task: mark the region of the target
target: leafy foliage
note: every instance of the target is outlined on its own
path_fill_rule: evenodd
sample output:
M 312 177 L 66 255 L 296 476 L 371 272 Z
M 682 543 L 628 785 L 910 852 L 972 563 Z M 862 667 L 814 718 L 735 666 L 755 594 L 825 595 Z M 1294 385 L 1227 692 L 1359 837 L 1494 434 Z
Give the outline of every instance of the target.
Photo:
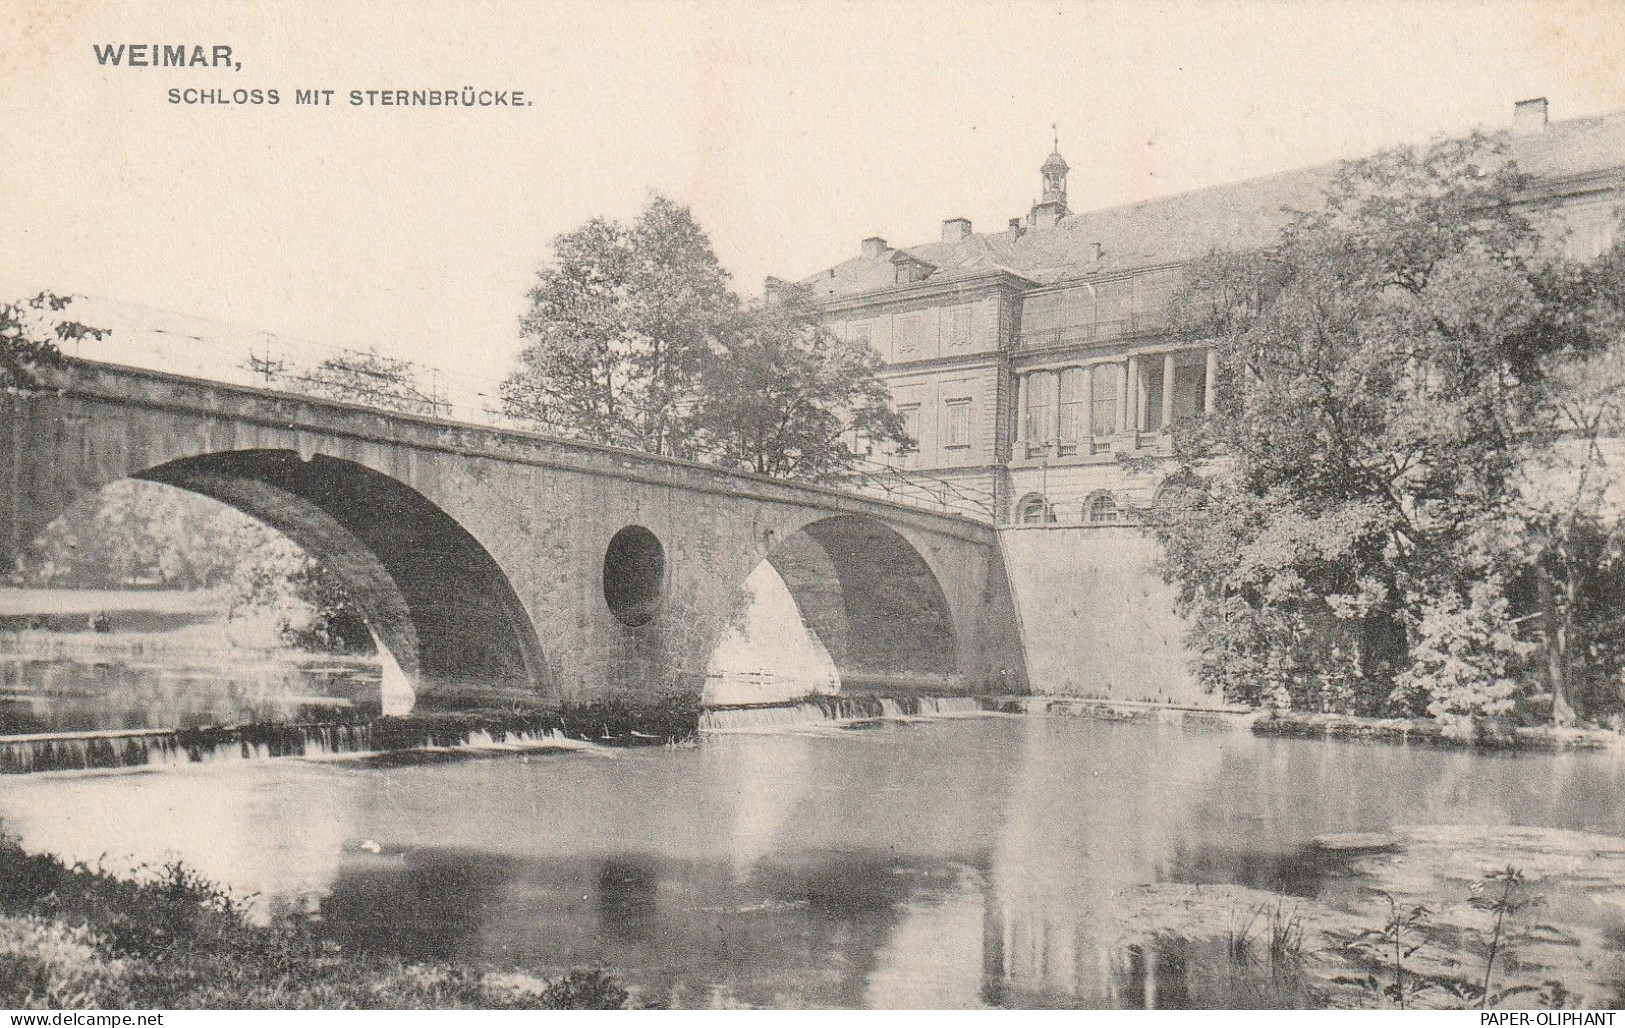
M 370 635 L 350 596 L 318 562 L 281 534 L 264 530 L 254 545 L 239 554 L 226 589 L 229 620 L 267 620 L 272 634 L 290 645 L 310 650 L 368 651 L 372 646 Z
M 769 301 L 742 313 L 725 332 L 720 351 L 706 365 L 693 418 L 701 453 L 720 464 L 777 477 L 817 479 L 848 470 L 863 458 L 855 449 L 858 440 L 908 442 L 901 417 L 889 407 L 890 395 L 878 376 L 882 360 L 870 347 L 839 338 L 820 323 L 817 310 L 803 290 L 783 285 Z
M 284 536 L 264 524 L 216 501 L 161 484 L 127 478 L 110 484 L 56 518 L 19 558 L 20 581 L 33 586 L 104 589 L 143 587 L 219 590 L 231 620 L 261 624 L 271 638 L 306 649 L 366 651 L 373 643 L 349 596 L 317 562 Z
M 1414 1006 L 1422 995 L 1435 996 L 1434 1004 L 1472 1006 L 1490 1010 L 1517 996 L 1537 996 L 1541 1008 L 1565 1007 L 1568 995 L 1561 982 L 1549 981 L 1542 984 L 1514 983 L 1493 988 L 1496 963 L 1514 943 L 1531 939 L 1538 930 L 1552 930 L 1549 925 L 1520 926 L 1513 923 L 1518 916 L 1544 902 L 1542 897 L 1530 892 L 1524 871 L 1511 865 L 1490 871 L 1468 883 L 1467 906 L 1490 915 L 1485 927 L 1470 926 L 1465 934 L 1484 961 L 1481 975 L 1473 979 L 1448 969 L 1458 966 L 1454 959 L 1434 960 L 1430 971 L 1420 970 L 1412 959 L 1429 946 L 1451 937 L 1437 930 L 1431 919 L 1435 912 L 1422 904 L 1408 907 L 1384 892 L 1391 914 L 1385 926 L 1348 935 L 1330 933 L 1341 941 L 1344 951 L 1370 970 L 1363 977 L 1339 976 L 1334 981 L 1362 987 L 1380 1000 L 1402 1009 Z
M 1195 266 L 1169 312 L 1181 335 L 1215 345 L 1219 368 L 1218 414 L 1175 430 L 1175 453 L 1187 474 L 1204 474 L 1207 488 L 1193 502 L 1158 515 L 1166 565 L 1203 656 L 1199 673 L 1208 686 L 1240 701 L 1363 714 L 1421 712 L 1472 718 L 1504 714 L 1538 641 L 1562 634 L 1555 604 L 1541 602 L 1562 566 L 1579 573 L 1568 547 L 1616 531 L 1598 502 L 1596 458 L 1587 457 L 1592 486 L 1550 510 L 1553 455 L 1578 424 L 1598 433 L 1619 424 L 1617 392 L 1570 392 L 1576 368 L 1592 361 L 1611 367 L 1625 288 L 1625 263 L 1576 268 L 1547 259 L 1537 228 L 1511 203 L 1528 184 L 1494 140 L 1478 135 L 1392 151 L 1345 165 L 1318 210 L 1299 213 L 1270 254 L 1217 254 Z
M 228 507 L 174 488 L 134 479 L 115 481 L 55 519 L 22 555 L 19 562 L 25 583 L 43 586 L 113 589 L 134 586 L 198 589 L 219 587 L 231 579 L 236 556 L 259 543 L 258 535 L 269 535 L 269 530 Z
M 313 367 L 301 369 L 284 362 L 250 358 L 250 367 L 270 386 L 312 396 L 364 404 L 371 407 L 429 416 L 441 413 L 443 403 L 433 392 L 420 384 L 417 371 L 410 362 L 383 355 L 374 348 L 347 351 L 325 358 Z
M 1424 905 L 1404 906 L 1393 896 L 1383 893 L 1390 909 L 1390 916 L 1382 928 L 1368 930 L 1346 942 L 1346 949 L 1379 967 L 1385 965 L 1393 980 L 1385 981 L 1374 972 L 1364 979 L 1355 979 L 1347 983 L 1364 985 L 1378 997 L 1403 1010 L 1412 1006 L 1417 995 L 1429 988 L 1431 984 L 1426 977 L 1407 972 L 1407 962 L 1426 945 L 1424 930 L 1433 912 Z
M 0 304 L 0 391 L 31 391 L 39 387 L 37 372 L 42 369 L 61 366 L 65 360 L 59 348 L 58 343 L 86 337 L 101 339 L 108 331 L 57 317 L 71 302 L 71 298 L 48 292 L 42 292 L 30 298 Z
M 1513 714 L 1518 685 L 1514 678 L 1521 660 L 1536 648 L 1534 643 L 1520 638 L 1497 580 L 1491 579 L 1472 583 L 1465 598 L 1455 594 L 1433 597 L 1424 606 L 1412 652 L 1412 664 L 1397 677 L 1397 691 L 1426 698 L 1426 712 L 1445 724 L 1445 730 L 1470 737 L 1483 726 L 1485 719 L 1507 719 Z
M 528 341 L 516 369 L 503 384 L 503 408 L 511 416 L 584 439 L 669 455 L 689 455 L 693 432 L 691 400 L 704 365 L 721 331 L 736 318 L 738 302 L 728 287 L 728 276 L 688 209 L 656 195 L 630 226 L 599 217 L 553 241 L 555 263 L 539 272 L 521 328 Z
M 727 276 L 688 209 L 656 195 L 630 226 L 599 218 L 553 240 L 554 262 L 539 273 L 521 329 L 528 341 L 501 392 L 506 414 L 573 437 L 661 454 L 701 459 L 774 476 L 820 478 L 852 467 L 861 459 L 854 444 L 858 435 L 872 441 L 904 441 L 902 422 L 889 408 L 889 394 L 878 376 L 882 362 L 869 348 L 839 339 L 819 324 L 815 309 L 803 291 L 784 285 L 759 305 L 746 308 L 729 287 Z

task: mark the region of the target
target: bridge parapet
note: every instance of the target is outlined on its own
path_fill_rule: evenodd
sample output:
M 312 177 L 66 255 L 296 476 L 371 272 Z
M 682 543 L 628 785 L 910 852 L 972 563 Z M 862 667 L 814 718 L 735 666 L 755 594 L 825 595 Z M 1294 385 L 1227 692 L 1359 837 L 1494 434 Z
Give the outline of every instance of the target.
M 333 436 L 492 459 L 728 495 L 815 506 L 836 513 L 866 514 L 905 521 L 930 531 L 960 535 L 971 541 L 992 542 L 991 520 L 849 490 L 746 473 L 699 462 L 644 453 L 510 427 L 501 427 L 384 410 L 356 403 L 89 361 L 75 361 L 68 372 L 54 376 L 49 384 L 70 395 L 190 415 L 311 433 L 311 437 Z
M 311 396 L 336 375 L 342 377 L 348 391 L 360 397 L 359 406 L 395 413 L 405 407 L 438 421 L 527 433 L 529 426 L 507 415 L 502 404 L 502 379 L 418 362 L 387 360 L 401 375 L 382 387 L 368 390 L 381 358 L 373 352 L 290 337 L 153 310 L 141 311 L 89 297 L 75 296 L 69 312 L 75 320 L 112 330 L 104 337 L 88 335 L 63 342 L 66 352 L 77 360 L 293 396 Z M 849 475 L 864 492 L 909 506 L 963 514 L 975 520 L 992 520 L 991 498 L 966 495 L 949 483 L 866 456 Z M 377 402 L 366 402 L 369 390 Z

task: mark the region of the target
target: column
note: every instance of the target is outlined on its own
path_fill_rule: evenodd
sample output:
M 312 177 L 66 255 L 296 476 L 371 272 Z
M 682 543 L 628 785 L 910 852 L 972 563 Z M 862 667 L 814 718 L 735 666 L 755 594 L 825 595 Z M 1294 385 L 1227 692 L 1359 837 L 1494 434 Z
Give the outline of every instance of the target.
M 1055 408 L 1050 413 L 1050 436 L 1055 442 L 1055 452 L 1057 457 L 1061 451 L 1061 375 L 1066 374 L 1066 369 L 1060 367 L 1050 374 L 1055 375 Z
M 1096 369 L 1091 365 L 1079 369 L 1079 383 L 1081 410 L 1079 425 L 1080 438 L 1078 444 L 1078 453 L 1086 455 L 1092 453 L 1094 431 L 1093 418 L 1093 378 Z
M 1217 358 L 1216 349 L 1208 348 L 1205 357 L 1204 386 L 1204 414 L 1211 415 L 1215 412 L 1215 387 L 1217 376 Z
M 1128 365 L 1120 364 L 1112 364 L 1111 368 L 1118 378 L 1118 423 L 1116 427 L 1119 436 L 1128 433 Z
M 1050 372 L 1053 378 L 1053 388 L 1051 392 L 1053 403 L 1050 413 L 1050 422 L 1048 434 L 1050 440 L 1054 441 L 1055 453 L 1059 454 L 1060 438 L 1060 415 L 1062 392 L 1061 369 L 1055 369 Z
M 1013 456 L 1017 459 L 1025 458 L 1026 432 L 1026 395 L 1028 388 L 1025 375 L 1015 374 L 1014 379 L 1013 397 L 1015 424 L 1013 436 Z
M 1125 405 L 1125 411 L 1129 414 L 1128 423 L 1129 430 L 1135 432 L 1143 430 L 1142 418 L 1144 405 L 1143 400 L 1143 384 L 1140 378 L 1138 356 L 1132 356 L 1128 358 L 1126 377 L 1126 396 L 1128 401 Z
M 1163 365 L 1161 426 L 1164 431 L 1171 430 L 1173 417 L 1175 359 L 1172 351 L 1164 354 Z

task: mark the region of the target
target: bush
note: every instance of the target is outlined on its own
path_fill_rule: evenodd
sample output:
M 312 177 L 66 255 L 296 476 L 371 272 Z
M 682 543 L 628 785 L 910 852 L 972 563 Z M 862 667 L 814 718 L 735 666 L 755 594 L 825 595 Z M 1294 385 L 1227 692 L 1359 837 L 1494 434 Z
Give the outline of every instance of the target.
M 304 918 L 290 915 L 263 926 L 252 923 L 245 900 L 180 863 L 137 869 L 133 877 L 119 877 L 99 867 L 68 866 L 54 856 L 29 854 L 0 830 L 0 1006 L 14 1009 L 128 1007 L 170 1009 L 237 1008 L 479 1008 L 502 1007 L 600 1009 L 625 1007 L 631 997 L 612 975 L 600 970 L 580 970 L 520 992 L 495 987 L 499 977 L 485 967 L 414 963 L 391 957 L 345 953 Z
M 629 1003 L 629 994 L 614 977 L 599 969 L 576 969 L 548 984 L 542 993 L 542 1005 L 548 1009 L 603 1010 L 624 1009 Z
M 1503 724 L 1514 714 L 1519 687 L 1516 679 L 1524 661 L 1536 648 L 1535 643 L 1520 639 L 1499 581 L 1494 578 L 1472 584 L 1465 597 L 1450 591 L 1426 600 L 1412 653 L 1412 665 L 1396 679 L 1396 700 L 1403 705 L 1412 697 L 1426 696 L 1426 712 L 1443 723 L 1446 733 L 1466 738 L 1479 736 L 1491 725 Z

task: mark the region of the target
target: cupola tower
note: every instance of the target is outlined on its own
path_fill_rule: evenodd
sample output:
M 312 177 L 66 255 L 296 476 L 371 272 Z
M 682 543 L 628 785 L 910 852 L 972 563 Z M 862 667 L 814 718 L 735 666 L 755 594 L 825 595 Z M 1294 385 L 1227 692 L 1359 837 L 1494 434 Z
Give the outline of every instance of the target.
M 1066 179 L 1070 167 L 1058 151 L 1058 130 L 1055 135 L 1053 149 L 1040 168 L 1042 179 L 1042 197 L 1032 208 L 1028 221 L 1032 227 L 1048 227 L 1054 224 L 1068 213 Z

